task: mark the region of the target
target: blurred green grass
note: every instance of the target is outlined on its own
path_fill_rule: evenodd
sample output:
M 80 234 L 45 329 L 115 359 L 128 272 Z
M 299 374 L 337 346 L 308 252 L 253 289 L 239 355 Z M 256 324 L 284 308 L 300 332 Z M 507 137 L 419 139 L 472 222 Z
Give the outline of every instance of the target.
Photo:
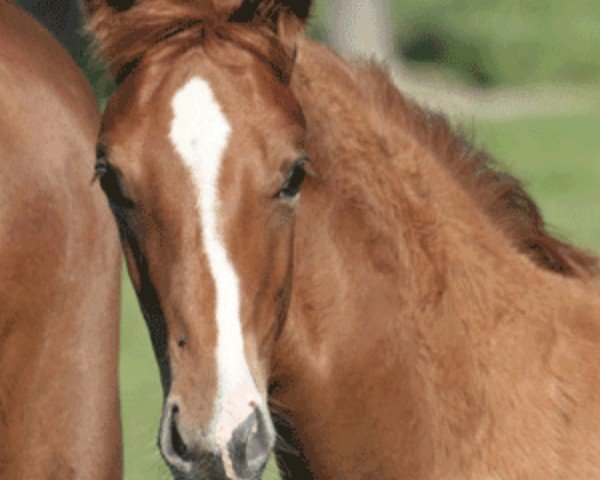
M 560 116 L 501 121 L 472 121 L 465 125 L 475 139 L 475 144 L 488 150 L 498 159 L 499 165 L 522 178 L 537 201 L 548 221 L 561 236 L 589 249 L 600 250 L 600 135 L 600 114 L 596 115 Z M 127 480 L 156 480 L 170 478 L 154 446 L 160 413 L 161 396 L 157 369 L 150 347 L 145 325 L 138 310 L 137 302 L 124 273 L 122 309 L 121 386 L 125 455 L 125 472 Z M 264 478 L 277 479 L 275 470 L 272 465 Z
M 453 72 L 464 80 L 484 86 L 505 85 L 521 85 L 533 83 L 593 83 L 600 80 L 600 6 L 597 0 L 572 0 L 568 2 L 561 0 L 391 0 L 392 20 L 394 26 L 396 53 L 415 63 L 430 63 Z M 324 22 L 328 0 L 317 1 L 311 32 L 319 38 L 328 39 Z
M 523 119 L 500 122 L 479 122 L 472 127 L 476 133 L 476 144 L 485 147 L 499 160 L 499 164 L 525 181 L 525 185 L 540 206 L 551 231 L 579 246 L 596 251 L 600 251 L 600 135 L 600 113 L 596 115 L 574 115 L 566 117 L 557 116 L 533 119 Z

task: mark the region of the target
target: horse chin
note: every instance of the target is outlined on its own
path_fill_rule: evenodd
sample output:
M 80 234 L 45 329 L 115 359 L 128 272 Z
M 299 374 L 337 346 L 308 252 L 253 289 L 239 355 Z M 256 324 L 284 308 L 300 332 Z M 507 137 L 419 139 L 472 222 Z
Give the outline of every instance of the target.
M 242 480 L 262 480 L 262 473 L 258 473 L 251 477 L 237 477 L 232 478 L 223 473 L 222 475 L 217 475 L 213 469 L 207 469 L 209 470 L 198 471 L 186 474 L 183 474 L 179 472 L 172 472 L 173 478 L 175 480 Z
M 170 469 L 174 480 L 257 480 L 261 480 L 267 464 L 265 464 L 261 470 L 252 474 L 252 476 L 247 476 L 243 477 L 237 476 L 232 477 L 227 474 L 221 457 L 214 454 L 205 454 L 200 462 L 197 463 L 190 472 L 185 473 L 172 468 Z

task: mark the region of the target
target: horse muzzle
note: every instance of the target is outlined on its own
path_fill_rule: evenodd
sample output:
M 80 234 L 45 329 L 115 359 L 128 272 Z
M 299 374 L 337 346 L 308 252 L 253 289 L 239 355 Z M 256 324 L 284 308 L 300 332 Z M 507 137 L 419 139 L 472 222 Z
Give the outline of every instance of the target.
M 212 442 L 189 433 L 188 429 L 183 426 L 179 404 L 169 401 L 165 406 L 159 434 L 159 448 L 164 459 L 176 479 L 187 480 L 198 480 L 208 478 L 216 480 L 260 480 L 272 450 L 275 438 L 274 430 L 267 412 L 263 412 L 261 408 L 255 407 L 244 421 L 234 428 L 228 441 L 222 445 L 216 445 Z

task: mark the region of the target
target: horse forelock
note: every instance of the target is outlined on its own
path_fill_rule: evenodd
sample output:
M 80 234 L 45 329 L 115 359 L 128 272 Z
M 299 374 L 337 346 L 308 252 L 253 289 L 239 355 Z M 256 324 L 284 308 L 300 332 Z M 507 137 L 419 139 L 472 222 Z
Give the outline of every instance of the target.
M 219 5 L 234 5 L 229 7 L 216 8 L 211 1 L 177 2 L 166 0 L 147 0 L 127 3 L 127 9 L 120 1 L 117 8 L 109 2 L 92 1 L 89 10 L 91 14 L 88 28 L 94 33 L 100 54 L 107 62 L 118 83 L 131 73 L 142 61 L 147 52 L 157 45 L 169 42 L 178 47 L 177 51 L 200 45 L 212 51 L 224 43 L 234 44 L 248 51 L 270 65 L 282 81 L 287 82 L 294 60 L 294 51 L 285 40 L 286 35 L 293 36 L 299 32 L 301 23 L 290 8 L 273 1 L 219 2 Z M 232 7 L 238 4 L 243 4 L 239 9 Z

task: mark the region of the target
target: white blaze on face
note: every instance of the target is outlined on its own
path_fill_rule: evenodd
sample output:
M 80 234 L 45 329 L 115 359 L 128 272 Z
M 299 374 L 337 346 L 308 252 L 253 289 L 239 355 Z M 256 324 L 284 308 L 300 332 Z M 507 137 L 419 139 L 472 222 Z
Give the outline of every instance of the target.
M 208 82 L 199 77 L 193 77 L 173 96 L 172 105 L 174 117 L 171 126 L 170 139 L 191 175 L 197 198 L 196 204 L 201 223 L 203 243 L 216 290 L 216 317 L 218 335 L 216 348 L 218 375 L 218 390 L 209 434 L 221 449 L 226 451 L 225 445 L 231 438 L 233 430 L 249 416 L 254 406 L 262 404 L 245 358 L 240 312 L 239 280 L 229 259 L 221 233 L 219 183 L 221 165 L 231 132 L 231 128 Z

